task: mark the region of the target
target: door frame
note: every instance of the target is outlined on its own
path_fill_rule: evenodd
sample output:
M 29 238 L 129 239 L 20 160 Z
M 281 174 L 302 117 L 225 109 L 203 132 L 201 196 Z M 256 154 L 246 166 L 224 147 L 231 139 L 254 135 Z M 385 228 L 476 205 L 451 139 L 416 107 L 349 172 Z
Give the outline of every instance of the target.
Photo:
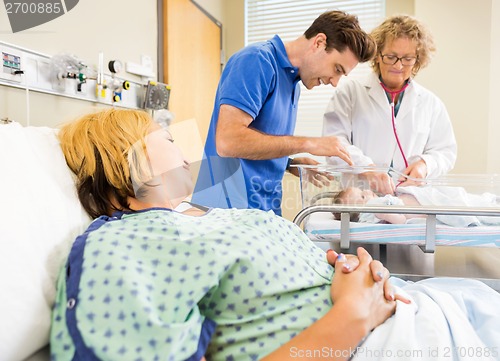
M 164 33 L 165 25 L 163 20 L 164 0 L 157 0 L 157 79 L 162 82 L 164 78 L 164 70 L 163 66 L 164 60 Z M 223 26 L 221 22 L 214 17 L 203 7 L 197 2 L 193 0 L 189 0 L 216 25 L 220 28 L 220 52 L 221 56 L 220 60 L 221 68 L 221 74 L 225 61 L 223 54 Z

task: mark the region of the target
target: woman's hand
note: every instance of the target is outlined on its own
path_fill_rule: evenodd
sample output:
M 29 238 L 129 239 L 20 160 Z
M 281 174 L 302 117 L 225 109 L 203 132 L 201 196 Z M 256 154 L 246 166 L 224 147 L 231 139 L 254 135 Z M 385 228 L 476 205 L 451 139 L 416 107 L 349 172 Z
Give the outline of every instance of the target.
M 381 262 L 371 259 L 370 265 L 371 275 L 374 282 L 381 282 L 385 280 L 384 289 L 384 297 L 388 300 L 393 300 L 397 299 L 405 303 L 409 303 L 411 301 L 402 296 L 395 294 L 394 289 L 388 280 L 389 275 L 389 271 L 385 268 Z M 344 273 L 350 273 L 356 270 L 360 264 L 360 260 L 359 256 L 339 254 L 331 249 L 326 252 L 327 261 L 330 265 L 334 266 L 336 270 L 340 270 Z M 360 249 L 370 256 L 367 251 L 360 247 L 358 250 L 358 255 Z
M 320 318 L 289 341 L 265 357 L 263 360 L 272 361 L 296 360 L 296 356 L 292 355 L 290 351 L 293 348 L 298 349 L 319 350 L 325 347 L 341 351 L 340 356 L 335 356 L 331 359 L 345 360 L 349 354 L 371 330 L 391 316 L 395 312 L 397 295 L 389 300 L 383 297 L 385 293 L 391 294 L 390 283 L 388 282 L 389 272 L 381 266 L 380 262 L 374 261 L 367 251 L 362 248 L 358 248 L 358 258 L 355 269 L 350 269 L 348 273 L 336 272 L 332 280 L 331 295 L 333 302 L 332 308 Z M 335 264 L 337 269 L 344 269 L 348 258 L 343 256 L 339 258 L 337 254 L 333 252 L 328 252 L 328 259 L 336 258 Z M 373 275 L 377 275 L 380 281 L 375 281 Z M 351 266 L 351 260 L 349 256 L 349 263 Z
M 388 280 L 389 276 L 389 271 L 383 267 L 383 271 L 379 271 L 381 265 L 380 262 L 374 261 L 368 252 L 360 246 L 357 250 L 359 262 L 358 267 L 350 273 L 336 272 L 333 278 L 331 291 L 333 304 L 341 306 L 349 305 L 351 315 L 355 315 L 358 320 L 365 323 L 369 330 L 374 328 L 382 323 L 394 313 L 396 306 L 396 297 Z M 343 268 L 347 260 L 340 257 L 336 262 L 336 269 Z M 379 281 L 374 280 L 373 274 L 374 270 L 377 275 L 382 277 Z

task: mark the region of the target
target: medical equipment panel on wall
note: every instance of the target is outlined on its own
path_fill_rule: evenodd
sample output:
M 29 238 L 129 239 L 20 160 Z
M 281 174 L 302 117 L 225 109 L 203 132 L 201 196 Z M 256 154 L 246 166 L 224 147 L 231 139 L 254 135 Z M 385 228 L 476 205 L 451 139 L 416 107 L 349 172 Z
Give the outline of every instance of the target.
M 110 68 L 108 64 L 107 69 L 115 69 L 111 74 L 105 74 L 103 68 L 103 53 L 95 54 L 99 64 L 97 69 L 87 65 L 73 55 L 67 54 L 61 54 L 50 56 L 11 44 L 0 42 L 0 53 L 2 57 L 2 66 L 0 70 L 0 85 L 87 101 L 127 108 L 143 108 L 145 101 L 147 81 L 143 83 L 123 78 L 117 75 L 119 68 L 117 59 L 109 62 L 117 67 Z

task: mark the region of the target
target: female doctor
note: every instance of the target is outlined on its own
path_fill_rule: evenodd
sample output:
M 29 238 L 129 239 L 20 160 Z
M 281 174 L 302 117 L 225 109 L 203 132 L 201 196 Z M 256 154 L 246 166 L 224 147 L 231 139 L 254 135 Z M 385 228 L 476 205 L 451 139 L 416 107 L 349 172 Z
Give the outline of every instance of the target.
M 371 64 L 373 72 L 363 79 L 359 80 L 344 77 L 337 87 L 324 115 L 323 135 L 334 135 L 339 137 L 346 147 L 355 165 L 362 166 L 392 167 L 404 175 L 399 177 L 397 185 L 408 185 L 412 183 L 412 178 L 436 177 L 446 173 L 452 169 L 456 161 L 457 146 L 451 122 L 445 106 L 437 96 L 413 80 L 420 69 L 428 65 L 431 55 L 435 50 L 432 36 L 422 24 L 410 16 L 400 15 L 388 18 L 371 33 L 377 44 L 378 52 Z M 387 172 L 364 172 L 373 190 L 385 194 L 393 194 L 396 186 Z M 329 156 L 326 161 L 330 164 L 346 164 L 338 158 Z

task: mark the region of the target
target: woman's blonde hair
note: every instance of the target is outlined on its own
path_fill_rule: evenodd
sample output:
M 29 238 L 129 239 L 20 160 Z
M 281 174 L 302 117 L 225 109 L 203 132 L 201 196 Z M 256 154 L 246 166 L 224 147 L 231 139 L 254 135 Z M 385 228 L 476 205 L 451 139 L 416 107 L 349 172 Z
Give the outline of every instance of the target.
M 58 133 L 59 140 L 67 163 L 70 168 L 77 176 L 77 189 L 79 198 L 84 208 L 91 217 L 95 218 L 101 215 L 109 214 L 118 209 L 129 209 L 128 197 L 134 197 L 134 191 L 131 179 L 129 161 L 129 154 L 134 144 L 141 144 L 145 148 L 144 140 L 149 131 L 153 120 L 147 112 L 138 110 L 109 109 L 84 116 L 63 126 Z
M 416 53 L 417 57 L 417 61 L 412 69 L 412 76 L 415 76 L 419 70 L 427 66 L 430 62 L 432 56 L 436 49 L 432 35 L 426 26 L 413 17 L 406 15 L 396 15 L 387 18 L 377 27 L 370 34 L 377 44 L 377 48 L 380 53 L 388 43 L 400 38 L 406 38 L 414 42 L 417 48 Z M 371 65 L 374 71 L 380 76 L 379 57 L 372 58 Z

